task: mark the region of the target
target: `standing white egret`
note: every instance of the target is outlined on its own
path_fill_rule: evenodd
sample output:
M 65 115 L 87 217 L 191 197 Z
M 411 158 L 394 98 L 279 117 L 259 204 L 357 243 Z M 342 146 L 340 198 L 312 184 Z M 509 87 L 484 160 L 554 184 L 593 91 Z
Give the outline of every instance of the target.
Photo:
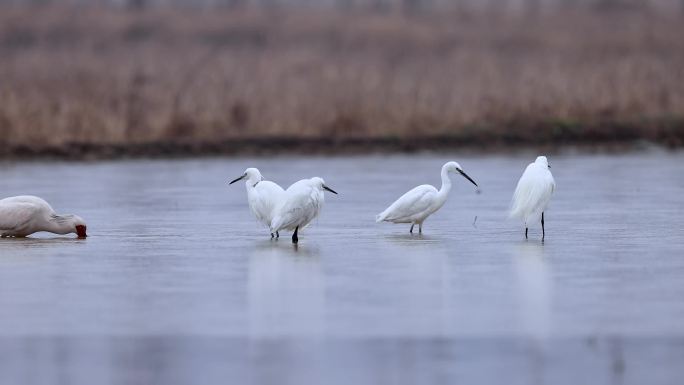
M 534 163 L 529 164 L 519 180 L 513 196 L 510 213 L 510 218 L 517 218 L 523 220 L 525 224 L 525 237 L 528 238 L 528 229 L 530 225 L 536 223 L 540 220 L 542 229 L 542 242 L 545 236 L 544 223 L 544 212 L 547 208 L 555 188 L 555 181 L 550 171 L 550 166 L 545 156 L 538 156 Z
M 0 200 L 0 237 L 25 237 L 36 232 L 44 231 L 62 235 L 70 233 L 76 233 L 80 239 L 87 237 L 86 230 L 86 225 L 83 219 L 75 215 L 58 215 L 46 201 L 40 198 L 33 196 L 15 196 Z
M 271 232 L 277 232 L 280 230 L 293 230 L 292 243 L 298 243 L 298 230 L 305 227 L 314 219 L 318 216 L 323 205 L 324 201 L 324 189 L 335 194 L 338 193 L 327 186 L 322 178 L 318 177 L 300 180 L 289 187 L 285 192 L 284 197 L 276 210 L 271 226 Z
M 439 190 L 430 185 L 421 185 L 414 188 L 403 195 L 393 203 L 384 211 L 376 216 L 376 222 L 411 223 L 410 233 L 413 233 L 413 228 L 417 223 L 419 226 L 419 233 L 422 233 L 422 225 L 425 219 L 444 205 L 452 185 L 448 173 L 451 172 L 458 172 L 477 187 L 477 183 L 466 174 L 458 163 L 452 161 L 443 165 L 441 169 L 441 176 L 442 184 Z
M 241 180 L 246 179 L 245 183 L 247 194 L 249 208 L 259 222 L 268 227 L 270 227 L 274 212 L 284 194 L 284 189 L 274 182 L 264 180 L 258 168 L 247 168 L 243 175 L 231 181 L 229 185 Z M 275 236 L 280 237 L 276 231 Z M 271 233 L 271 239 L 275 235 Z

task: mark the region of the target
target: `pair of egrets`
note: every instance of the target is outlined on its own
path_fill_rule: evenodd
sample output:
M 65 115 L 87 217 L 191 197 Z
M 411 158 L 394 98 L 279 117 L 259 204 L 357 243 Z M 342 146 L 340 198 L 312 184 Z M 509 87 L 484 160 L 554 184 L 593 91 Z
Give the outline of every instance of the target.
M 298 243 L 298 231 L 306 226 L 318 216 L 324 202 L 324 190 L 338 194 L 326 185 L 323 179 L 318 177 L 298 181 L 285 190 L 276 183 L 265 180 L 257 168 L 248 168 L 241 176 L 231 181 L 231 184 L 245 179 L 249 207 L 257 220 L 269 228 L 272 237 L 279 237 L 279 230 L 293 230 L 292 243 Z M 452 185 L 449 174 L 458 173 L 477 187 L 477 183 L 465 173 L 458 163 L 451 161 L 441 167 L 441 186 L 439 190 L 430 185 L 420 185 L 407 192 L 376 217 L 376 222 L 411 223 L 409 232 L 413 234 L 414 226 L 418 225 L 419 233 L 422 233 L 422 225 L 425 220 L 444 205 Z M 529 225 L 540 221 L 542 228 L 542 241 L 545 235 L 544 226 L 544 211 L 547 207 L 555 188 L 555 182 L 549 169 L 547 158 L 541 155 L 528 166 L 519 181 L 514 194 L 510 216 L 522 219 L 525 223 L 525 237 L 527 238 Z

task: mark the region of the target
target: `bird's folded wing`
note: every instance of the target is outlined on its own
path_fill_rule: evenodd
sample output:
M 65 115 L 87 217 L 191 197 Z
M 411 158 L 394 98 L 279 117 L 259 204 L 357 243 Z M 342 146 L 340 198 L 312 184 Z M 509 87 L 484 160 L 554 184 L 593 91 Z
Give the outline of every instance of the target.
M 388 208 L 385 213 L 384 220 L 396 220 L 422 212 L 428 209 L 432 201 L 431 197 L 436 194 L 436 190 L 434 187 L 427 185 L 422 185 L 414 188 L 403 195 Z
M 15 202 L 11 204 L 0 205 L 0 230 L 13 230 L 21 228 L 29 222 L 33 217 L 36 211 L 35 204 L 20 202 Z
M 539 212 L 545 208 L 549 201 L 555 189 L 555 182 L 550 173 L 546 170 L 539 169 L 535 164 L 530 164 L 521 177 L 514 193 L 510 215 L 513 217 L 520 217 L 529 214 Z

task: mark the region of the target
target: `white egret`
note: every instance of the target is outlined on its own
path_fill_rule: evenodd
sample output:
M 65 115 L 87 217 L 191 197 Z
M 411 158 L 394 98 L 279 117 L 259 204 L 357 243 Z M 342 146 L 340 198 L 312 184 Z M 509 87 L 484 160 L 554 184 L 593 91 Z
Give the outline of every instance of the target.
M 439 190 L 430 185 L 421 185 L 414 188 L 403 195 L 393 203 L 384 211 L 376 216 L 376 222 L 411 223 L 410 233 L 413 233 L 413 228 L 417 223 L 419 227 L 419 233 L 422 233 L 422 225 L 425 219 L 444 205 L 452 185 L 449 176 L 449 172 L 458 172 L 477 187 L 477 183 L 466 174 L 458 163 L 452 161 L 443 165 L 441 169 L 441 176 L 442 184 Z
M 298 243 L 298 230 L 305 227 L 314 219 L 318 216 L 323 205 L 324 201 L 324 190 L 337 194 L 338 193 L 327 186 L 322 178 L 318 177 L 300 180 L 289 187 L 285 192 L 284 197 L 275 212 L 273 220 L 271 224 L 271 232 L 277 232 L 280 230 L 293 230 L 292 243 Z
M 284 193 L 284 189 L 274 182 L 264 180 L 263 176 L 257 168 L 247 168 L 243 175 L 231 181 L 229 184 L 232 184 L 241 180 L 246 179 L 245 183 L 247 194 L 249 208 L 258 221 L 267 227 L 270 227 L 273 217 L 274 211 L 283 197 Z M 276 231 L 275 236 L 280 237 Z M 271 239 L 275 234 L 271 233 Z
M 539 221 L 541 222 L 542 232 L 542 242 L 545 238 L 544 221 L 544 213 L 555 190 L 555 181 L 550 171 L 550 166 L 545 156 L 538 156 L 534 163 L 529 164 L 519 180 L 513 196 L 510 213 L 510 218 L 517 218 L 523 220 L 525 225 L 525 237 L 528 238 L 528 228 Z
M 0 237 L 25 237 L 36 232 L 44 231 L 62 235 L 62 234 L 75 233 L 80 238 L 86 238 L 86 225 L 83 219 L 75 215 L 58 215 L 46 201 L 40 198 L 33 196 L 15 196 L 0 200 Z

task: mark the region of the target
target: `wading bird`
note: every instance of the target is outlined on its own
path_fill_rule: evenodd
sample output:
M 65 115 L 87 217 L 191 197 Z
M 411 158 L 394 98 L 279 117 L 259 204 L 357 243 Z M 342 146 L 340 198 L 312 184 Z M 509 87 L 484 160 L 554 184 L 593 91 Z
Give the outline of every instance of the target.
M 232 184 L 241 180 L 246 179 L 245 183 L 247 194 L 249 208 L 258 221 L 267 227 L 270 227 L 273 217 L 274 211 L 283 197 L 284 191 L 282 187 L 275 183 L 270 181 L 265 181 L 258 168 L 247 168 L 243 175 L 231 181 L 229 184 Z M 274 235 L 279 238 L 277 230 Z M 271 238 L 275 237 L 271 231 Z
M 62 235 L 70 233 L 76 233 L 80 239 L 87 237 L 86 230 L 86 225 L 83 219 L 75 215 L 58 215 L 46 201 L 40 198 L 33 196 L 15 196 L 0 200 L 0 237 L 24 237 L 40 231 L 44 231 Z
M 550 167 L 545 156 L 538 156 L 534 163 L 529 164 L 519 180 L 513 196 L 510 213 L 510 218 L 517 218 L 523 220 L 525 225 L 525 238 L 528 239 L 528 230 L 530 226 L 540 221 L 542 229 L 542 242 L 545 238 L 544 221 L 544 212 L 547 208 L 555 188 L 555 181 L 550 171 Z
M 413 229 L 416 224 L 419 226 L 419 233 L 422 233 L 422 225 L 425 219 L 444 205 L 452 185 L 449 176 L 449 172 L 458 172 L 477 187 L 477 183 L 466 174 L 458 163 L 452 161 L 443 165 L 441 171 L 441 176 L 442 184 L 439 190 L 430 185 L 421 185 L 414 188 L 403 195 L 393 203 L 384 211 L 376 216 L 376 222 L 411 223 L 410 233 L 413 233 Z
M 277 232 L 280 230 L 293 230 L 292 243 L 298 243 L 298 230 L 304 228 L 314 219 L 318 216 L 323 205 L 324 201 L 324 190 L 337 194 L 338 193 L 327 186 L 322 178 L 316 177 L 309 179 L 304 179 L 297 182 L 290 186 L 285 192 L 284 197 L 275 212 L 271 227 L 271 232 Z

